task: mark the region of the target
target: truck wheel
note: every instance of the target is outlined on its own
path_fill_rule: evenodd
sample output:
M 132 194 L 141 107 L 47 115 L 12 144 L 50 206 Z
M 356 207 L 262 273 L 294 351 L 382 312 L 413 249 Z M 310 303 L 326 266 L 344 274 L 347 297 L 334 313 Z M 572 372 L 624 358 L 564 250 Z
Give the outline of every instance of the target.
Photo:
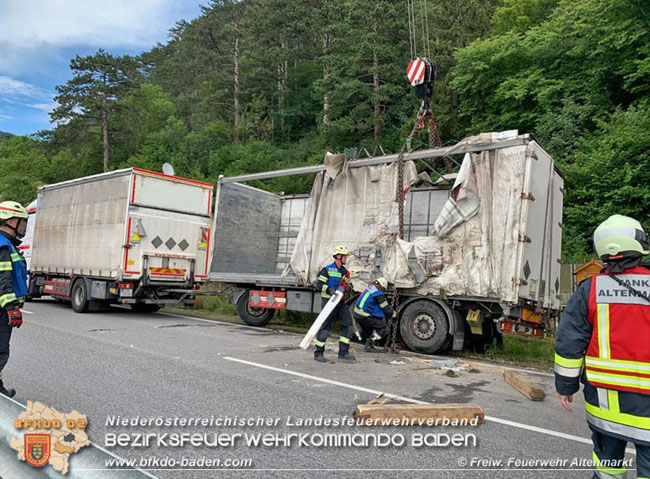
M 408 305 L 401 313 L 400 326 L 401 337 L 410 349 L 417 352 L 432 354 L 441 351 L 447 347 L 449 342 L 449 322 L 445 311 L 438 305 L 431 301 L 425 300 L 418 300 Z
M 250 292 L 247 291 L 240 295 L 237 301 L 237 311 L 240 318 L 248 325 L 258 327 L 266 326 L 274 316 L 275 310 L 271 309 L 250 307 L 249 298 Z
M 84 279 L 78 279 L 73 284 L 70 297 L 72 308 L 76 313 L 84 313 L 88 311 L 89 304 L 88 297 L 88 291 L 86 283 Z
M 136 304 L 130 304 L 131 309 L 135 312 L 144 313 L 151 313 L 156 312 L 160 310 L 160 306 L 156 304 L 138 303 L 134 303 Z

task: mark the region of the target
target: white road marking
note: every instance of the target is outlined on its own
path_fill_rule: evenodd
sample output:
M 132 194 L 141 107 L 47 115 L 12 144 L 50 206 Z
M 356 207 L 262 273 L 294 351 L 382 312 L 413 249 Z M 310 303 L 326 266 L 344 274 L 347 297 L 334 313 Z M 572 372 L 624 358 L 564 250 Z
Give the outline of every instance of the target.
M 162 316 L 174 317 L 198 321 L 207 323 L 216 324 L 235 327 L 243 329 L 248 329 L 258 331 L 270 331 L 274 333 L 283 334 L 296 335 L 303 336 L 302 334 L 285 331 L 278 331 L 270 328 L 250 326 L 247 325 L 218 320 L 200 318 L 198 317 L 188 316 L 172 313 L 160 312 L 156 314 Z
M 23 313 L 30 314 L 34 314 L 34 312 L 28 311 L 24 309 L 21 309 L 22 314 Z
M 224 359 L 256 367 L 313 380 L 372 394 L 377 395 L 383 392 L 385 397 L 387 397 L 415 404 L 432 404 L 432 403 L 394 394 L 333 380 L 298 372 L 240 359 L 228 356 L 223 358 Z M 486 415 L 485 420 L 530 431 L 570 440 L 581 443 L 592 445 L 591 439 L 589 439 L 560 432 L 534 426 Z M 627 452 L 635 454 L 635 449 L 627 448 Z

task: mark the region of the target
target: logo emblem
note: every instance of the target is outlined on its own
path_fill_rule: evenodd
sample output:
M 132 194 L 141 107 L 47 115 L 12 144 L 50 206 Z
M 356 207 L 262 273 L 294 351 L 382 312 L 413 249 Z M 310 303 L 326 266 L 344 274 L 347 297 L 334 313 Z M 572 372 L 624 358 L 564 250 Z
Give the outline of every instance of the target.
M 24 434 L 25 456 L 26 461 L 32 466 L 37 467 L 41 467 L 48 463 L 50 457 L 51 435 L 49 434 Z

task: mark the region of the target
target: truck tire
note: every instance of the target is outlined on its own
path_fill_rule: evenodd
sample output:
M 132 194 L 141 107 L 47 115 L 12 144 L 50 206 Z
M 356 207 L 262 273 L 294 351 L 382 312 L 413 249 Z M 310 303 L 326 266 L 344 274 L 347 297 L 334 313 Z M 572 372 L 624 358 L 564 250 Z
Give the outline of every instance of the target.
M 275 310 L 263 308 L 254 308 L 249 305 L 249 298 L 250 292 L 246 291 L 237 299 L 237 308 L 238 316 L 248 325 L 258 327 L 266 326 L 274 316 Z
M 86 313 L 89 308 L 88 288 L 84 279 L 82 278 L 76 280 L 73 284 L 70 295 L 71 305 L 73 310 L 77 313 Z
M 155 304 L 140 303 L 136 303 L 134 304 L 130 304 L 131 309 L 135 312 L 142 313 L 151 313 L 159 311 L 161 309 L 159 305 Z
M 442 307 L 431 301 L 427 300 L 417 300 L 410 304 L 401 312 L 400 325 L 400 333 L 403 340 L 410 349 L 417 352 L 432 354 L 442 351 L 449 345 L 449 321 L 445 312 Z

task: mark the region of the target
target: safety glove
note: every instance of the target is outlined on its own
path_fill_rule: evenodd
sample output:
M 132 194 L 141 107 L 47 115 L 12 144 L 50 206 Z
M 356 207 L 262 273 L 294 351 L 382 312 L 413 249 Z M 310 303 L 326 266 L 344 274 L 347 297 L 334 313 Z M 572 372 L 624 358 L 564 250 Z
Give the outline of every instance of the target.
M 22 314 L 20 309 L 17 307 L 8 311 L 7 311 L 9 319 L 8 323 L 10 327 L 13 327 L 20 328 L 23 322 Z

